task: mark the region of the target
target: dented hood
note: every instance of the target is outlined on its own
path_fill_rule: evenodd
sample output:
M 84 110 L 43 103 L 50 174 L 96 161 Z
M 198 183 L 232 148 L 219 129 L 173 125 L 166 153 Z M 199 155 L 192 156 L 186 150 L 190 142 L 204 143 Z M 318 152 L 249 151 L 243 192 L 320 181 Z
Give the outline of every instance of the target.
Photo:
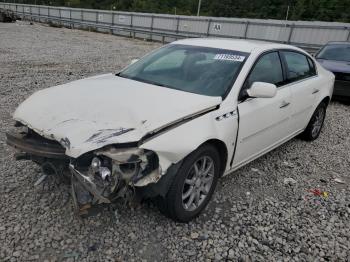
M 28 126 L 46 138 L 57 140 L 66 148 L 66 154 L 72 157 L 77 157 L 86 152 L 97 149 L 110 144 L 132 142 L 138 141 L 147 134 L 174 121 L 217 105 L 221 103 L 221 97 L 209 97 L 157 86 L 119 77 L 112 74 L 108 74 L 76 81 L 66 84 L 42 90 L 35 93 L 23 102 L 14 113 L 14 119 Z

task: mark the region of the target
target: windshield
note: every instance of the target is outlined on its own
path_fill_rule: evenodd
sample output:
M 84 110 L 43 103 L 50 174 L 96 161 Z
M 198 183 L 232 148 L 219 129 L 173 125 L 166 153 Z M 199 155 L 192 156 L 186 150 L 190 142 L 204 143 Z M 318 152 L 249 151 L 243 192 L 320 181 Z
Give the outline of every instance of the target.
M 156 85 L 198 94 L 213 96 L 224 96 L 233 84 L 240 70 L 249 53 L 221 49 L 193 46 L 171 44 L 155 51 L 125 69 L 118 76 Z
M 333 60 L 337 61 L 341 61 L 350 62 L 350 45 L 348 44 L 332 44 L 324 47 L 317 56 L 318 59 Z

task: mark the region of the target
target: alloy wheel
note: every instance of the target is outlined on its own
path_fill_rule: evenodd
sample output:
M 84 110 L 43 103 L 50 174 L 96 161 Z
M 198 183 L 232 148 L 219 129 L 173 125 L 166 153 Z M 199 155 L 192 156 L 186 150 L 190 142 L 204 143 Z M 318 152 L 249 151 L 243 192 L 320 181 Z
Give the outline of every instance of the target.
M 197 209 L 203 202 L 207 197 L 209 193 L 213 183 L 215 169 L 214 162 L 212 158 L 208 156 L 204 156 L 196 160 L 190 169 L 184 182 L 182 193 L 182 204 L 185 210 L 189 211 L 193 211 Z
M 321 107 L 320 107 L 315 116 L 315 118 L 314 122 L 312 126 L 312 130 L 311 132 L 313 137 L 316 137 L 319 133 L 322 127 L 324 119 L 325 113 L 325 108 Z

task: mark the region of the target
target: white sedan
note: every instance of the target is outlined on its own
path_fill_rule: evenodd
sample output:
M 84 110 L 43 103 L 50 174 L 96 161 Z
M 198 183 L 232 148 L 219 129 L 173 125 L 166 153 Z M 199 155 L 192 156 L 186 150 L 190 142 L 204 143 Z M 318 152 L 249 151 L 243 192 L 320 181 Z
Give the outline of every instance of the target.
M 127 202 L 149 198 L 156 199 L 161 211 L 174 220 L 186 222 L 197 216 L 207 205 L 221 176 L 228 174 L 298 135 L 305 140 L 311 141 L 319 137 L 333 89 L 334 75 L 324 69 L 306 52 L 293 46 L 254 41 L 219 39 L 188 39 L 174 42 L 155 50 L 118 73 L 101 75 L 42 90 L 32 95 L 20 105 L 14 113 L 15 125 L 20 132 L 7 133 L 7 143 L 17 150 L 16 159 L 31 160 L 42 166 L 45 174 L 67 176 L 71 179 L 73 200 L 78 212 L 83 215 L 88 214 L 88 207 L 118 201 Z

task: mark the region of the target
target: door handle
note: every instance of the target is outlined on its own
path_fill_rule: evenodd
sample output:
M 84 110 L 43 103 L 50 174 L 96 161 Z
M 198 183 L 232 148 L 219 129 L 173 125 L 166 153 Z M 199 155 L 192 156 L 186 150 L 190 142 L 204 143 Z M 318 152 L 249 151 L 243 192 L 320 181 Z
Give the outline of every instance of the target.
M 280 107 L 280 108 L 284 108 L 290 105 L 290 103 L 285 101 L 283 101 Z
M 313 94 L 315 94 L 319 92 L 319 89 L 315 89 L 312 93 Z

